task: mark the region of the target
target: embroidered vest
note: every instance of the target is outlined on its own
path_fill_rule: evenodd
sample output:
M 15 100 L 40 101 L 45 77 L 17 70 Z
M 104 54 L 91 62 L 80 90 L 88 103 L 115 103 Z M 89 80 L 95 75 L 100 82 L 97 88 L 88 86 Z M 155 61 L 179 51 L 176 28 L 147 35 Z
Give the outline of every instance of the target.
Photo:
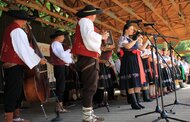
M 75 36 L 75 38 L 72 50 L 71 52 L 76 55 L 81 55 L 94 58 L 98 59 L 99 58 L 99 54 L 97 52 L 89 51 L 85 46 L 83 42 L 80 30 L 80 26 L 77 24 Z
M 21 65 L 24 65 L 24 63 L 19 57 L 16 53 L 13 48 L 12 41 L 10 34 L 14 29 L 19 28 L 21 27 L 16 23 L 15 24 L 14 22 L 10 24 L 6 29 L 3 37 L 1 53 L 1 61 L 4 62 L 13 63 Z
M 53 65 L 62 65 L 67 64 L 63 61 L 53 53 L 51 45 L 50 46 L 50 63 Z

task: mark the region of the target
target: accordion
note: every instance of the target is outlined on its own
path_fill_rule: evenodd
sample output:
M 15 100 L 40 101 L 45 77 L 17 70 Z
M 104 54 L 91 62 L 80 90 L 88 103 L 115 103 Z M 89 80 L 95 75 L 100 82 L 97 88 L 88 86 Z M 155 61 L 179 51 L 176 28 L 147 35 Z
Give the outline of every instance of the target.
M 109 35 L 108 39 L 107 40 L 103 40 L 103 44 L 102 47 L 105 48 L 104 52 L 103 50 L 99 59 L 101 60 L 99 61 L 105 61 L 109 60 L 112 55 L 112 51 L 114 47 L 114 43 L 111 31 L 108 31 Z M 111 47 L 113 48 L 110 48 Z

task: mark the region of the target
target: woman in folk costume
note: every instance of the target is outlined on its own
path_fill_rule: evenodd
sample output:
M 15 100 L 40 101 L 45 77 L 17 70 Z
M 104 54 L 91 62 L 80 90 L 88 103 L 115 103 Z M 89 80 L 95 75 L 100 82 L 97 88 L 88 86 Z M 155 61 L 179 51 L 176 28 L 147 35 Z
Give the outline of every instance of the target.
M 63 112 L 61 113 L 67 112 L 67 110 L 63 108 L 63 101 L 65 88 L 66 72 L 66 67 L 71 63 L 72 63 L 71 53 L 70 52 L 71 50 L 69 49 L 65 51 L 64 48 L 65 48 L 62 43 L 63 43 L 64 39 L 65 39 L 64 34 L 65 36 L 66 32 L 63 32 L 59 30 L 56 31 L 50 35 L 50 37 L 52 40 L 52 42 L 50 48 L 50 61 L 51 63 L 54 67 L 54 74 L 56 81 L 56 94 L 58 98 L 56 109 L 59 112 Z
M 178 69 L 176 56 L 175 55 L 174 51 L 172 50 L 170 51 L 169 49 L 168 53 L 171 61 L 172 58 L 172 61 L 170 65 L 169 65 L 172 71 L 171 72 L 170 70 L 171 78 L 173 82 L 171 82 L 171 89 L 174 90 L 175 89 L 175 85 L 177 85 L 174 83 L 178 83 L 178 79 L 180 78 L 180 73 Z M 172 68 L 172 63 L 173 65 L 173 71 Z
M 3 36 L 1 54 L 1 60 L 3 63 L 4 79 L 5 83 L 4 94 L 4 107 L 5 115 L 4 122 L 23 122 L 28 121 L 21 118 L 20 117 L 20 107 L 22 100 L 20 100 L 20 98 L 22 94 L 23 86 L 25 71 L 25 66 L 26 66 L 31 69 L 35 67 L 36 65 L 40 64 L 44 64 L 46 63 L 46 59 L 41 58 L 36 54 L 34 50 L 30 45 L 26 32 L 24 32 L 23 27 L 25 27 L 27 21 L 34 20 L 35 18 L 34 16 L 30 16 L 26 11 L 22 10 L 9 10 L 8 13 L 10 16 L 14 17 L 14 19 L 6 29 Z
M 149 40 L 147 40 L 147 43 L 149 44 L 144 43 L 146 44 L 143 44 L 143 37 L 141 34 L 138 38 L 138 44 L 142 51 L 141 50 L 141 55 L 143 66 L 145 72 L 146 78 L 146 83 L 144 83 L 142 87 L 143 99 L 144 102 L 151 102 L 152 100 L 151 98 L 150 100 L 149 93 L 149 83 L 150 85 L 152 81 L 151 72 L 152 74 L 151 69 L 151 64 L 149 60 L 150 55 L 151 57 L 151 52 L 150 48 L 148 49 L 146 48 L 151 46 L 149 46 L 150 44 Z M 145 47 L 146 45 L 147 47 Z
M 131 101 L 131 105 L 132 109 L 138 109 L 145 108 L 139 103 L 140 99 L 140 96 L 141 86 L 146 82 L 144 70 L 142 63 L 142 61 L 140 55 L 140 51 L 137 49 L 142 49 L 142 47 L 140 46 L 138 46 L 138 38 L 139 32 L 137 31 L 133 36 L 134 30 L 134 28 L 128 20 L 127 22 L 124 26 L 123 30 L 123 34 L 120 38 L 119 41 L 119 45 L 121 49 L 122 49 L 124 53 L 121 59 L 120 79 L 120 82 L 121 90 L 126 89 L 127 89 Z M 146 46 L 145 47 L 147 46 L 148 42 L 146 42 Z M 131 36 L 132 36 L 132 38 L 128 37 Z
M 162 56 L 164 60 L 162 60 L 162 74 L 163 78 L 162 76 L 163 82 L 162 86 L 163 84 L 163 92 L 166 94 L 170 92 L 171 88 L 171 83 L 172 81 L 170 69 L 168 68 L 171 68 L 167 66 L 171 65 L 171 58 L 170 58 L 168 53 L 166 49 L 164 49 L 166 48 L 162 49 L 163 53 Z
M 150 92 L 150 98 L 155 99 L 156 97 L 156 92 L 160 91 L 158 78 L 158 74 L 157 61 L 157 57 L 155 51 L 156 51 L 155 48 L 151 47 L 153 48 L 152 50 L 154 51 L 152 51 L 150 56 L 149 57 L 148 61 L 150 62 L 150 72 L 149 70 L 150 76 L 149 88 Z M 150 47 L 151 46 L 148 46 L 148 50 Z M 155 74 L 155 80 L 154 78 L 153 74 L 154 76 Z M 153 56 L 152 58 L 152 54 L 153 52 Z M 155 69 L 155 73 L 154 75 L 154 71 Z M 159 91 L 156 91 L 157 90 Z
M 96 92 L 98 79 L 99 65 L 98 59 L 101 53 L 101 49 L 102 40 L 106 40 L 108 38 L 109 34 L 105 31 L 102 35 L 96 32 L 95 33 L 95 28 L 93 22 L 95 21 L 96 15 L 102 13 L 102 10 L 101 10 L 90 5 L 87 5 L 82 9 L 77 12 L 76 15 L 80 18 L 77 24 L 76 29 L 75 38 L 72 50 L 72 53 L 77 56 L 78 59 L 76 64 L 80 72 L 81 72 L 80 77 L 81 81 L 83 85 L 82 93 L 83 99 L 83 109 L 82 107 L 83 113 L 83 122 L 99 122 L 104 121 L 104 118 L 101 118 L 95 115 L 92 107 L 93 103 L 93 97 L 95 93 Z

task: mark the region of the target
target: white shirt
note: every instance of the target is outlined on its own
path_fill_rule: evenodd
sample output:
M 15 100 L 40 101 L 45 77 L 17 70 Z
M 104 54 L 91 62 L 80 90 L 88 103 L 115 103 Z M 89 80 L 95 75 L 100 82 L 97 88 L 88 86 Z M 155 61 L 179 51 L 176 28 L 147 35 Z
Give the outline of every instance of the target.
M 39 63 L 41 59 L 34 51 L 31 47 L 29 43 L 28 38 L 25 32 L 20 28 L 17 28 L 13 30 L 10 34 L 10 35 L 12 42 L 13 48 L 16 53 L 23 62 L 31 69 L 38 64 L 39 64 Z
M 125 36 L 122 36 L 119 38 L 118 45 L 119 48 L 123 47 L 123 44 L 125 44 L 129 43 L 127 39 L 129 39 L 129 37 Z
M 102 36 L 94 31 L 94 25 L 92 21 L 90 19 L 86 18 L 83 18 L 79 20 L 79 23 L 81 35 L 85 46 L 89 51 L 97 52 L 97 53 L 101 54 L 101 50 L 100 49 L 102 41 Z
M 148 49 L 144 49 L 144 51 L 142 51 L 141 56 L 142 57 L 147 55 L 151 55 L 151 51 Z
M 71 50 L 69 49 L 65 51 L 64 50 L 64 49 L 61 42 L 55 41 L 51 44 L 51 46 L 52 50 L 55 55 L 63 61 L 68 64 L 71 63 L 72 63 L 71 52 L 70 54 Z

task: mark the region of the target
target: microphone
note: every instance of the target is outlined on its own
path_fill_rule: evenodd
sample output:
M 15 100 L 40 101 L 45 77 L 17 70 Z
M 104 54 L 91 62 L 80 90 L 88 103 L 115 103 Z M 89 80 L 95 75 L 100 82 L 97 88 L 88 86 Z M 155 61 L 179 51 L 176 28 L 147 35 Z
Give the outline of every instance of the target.
M 141 20 L 127 20 L 127 24 L 128 22 L 131 23 L 139 23 L 143 21 Z
M 145 28 L 147 26 L 152 26 L 156 24 L 154 23 L 144 23 Z

